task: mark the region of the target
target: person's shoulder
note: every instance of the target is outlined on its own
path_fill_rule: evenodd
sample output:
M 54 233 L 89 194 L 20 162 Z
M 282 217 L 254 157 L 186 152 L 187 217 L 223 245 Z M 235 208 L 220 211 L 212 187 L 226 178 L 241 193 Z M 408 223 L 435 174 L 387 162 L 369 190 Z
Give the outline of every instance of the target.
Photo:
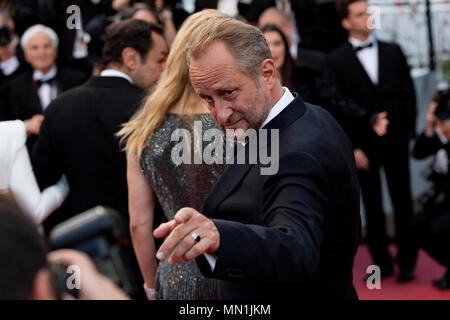
M 32 80 L 32 70 L 28 69 L 26 69 L 16 75 L 12 78 L 10 79 L 8 83 L 10 88 L 14 89 L 14 88 L 19 90 L 24 89 L 19 86 L 21 85 L 25 82 L 31 82 Z
M 46 109 L 44 114 L 46 118 L 54 117 L 58 115 L 71 113 L 72 110 L 79 109 L 80 111 L 86 108 L 88 105 L 87 101 L 83 101 L 87 98 L 87 89 L 85 85 L 80 85 L 69 90 L 65 91 L 58 95 L 58 97 L 53 100 Z
M 4 141 L 8 141 L 13 144 L 20 145 L 24 144 L 26 140 L 26 127 L 24 122 L 20 120 L 14 120 L 12 121 L 4 121 L 0 122 L 0 134 Z
M 330 58 L 336 58 L 347 55 L 349 51 L 349 49 L 348 51 L 350 44 L 347 42 L 345 42 L 343 43 L 334 49 L 329 53 L 327 57 Z
M 403 52 L 400 45 L 398 43 L 385 41 L 379 40 L 377 38 L 377 44 L 380 50 L 387 52 L 391 54 L 402 54 L 403 56 Z

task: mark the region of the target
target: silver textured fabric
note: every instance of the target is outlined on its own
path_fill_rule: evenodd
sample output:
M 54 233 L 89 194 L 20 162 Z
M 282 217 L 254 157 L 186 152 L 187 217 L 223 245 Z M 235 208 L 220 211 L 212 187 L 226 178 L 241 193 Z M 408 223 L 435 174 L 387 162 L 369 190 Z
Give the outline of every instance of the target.
M 185 207 L 191 207 L 201 212 L 203 203 L 214 184 L 225 169 L 225 164 L 183 164 L 176 165 L 171 159 L 172 150 L 180 141 L 171 141 L 172 134 L 180 125 L 180 116 L 175 114 L 169 114 L 162 125 L 155 131 L 140 160 L 144 175 L 155 193 L 167 219 L 171 220 L 179 209 Z M 180 262 L 174 266 L 169 265 L 167 259 L 159 263 L 156 280 L 157 299 L 166 300 L 201 300 L 216 299 L 216 280 L 204 278 L 194 260 L 188 263 Z M 203 132 L 217 127 L 210 114 L 195 114 L 194 121 L 201 121 Z M 195 133 L 189 124 L 187 116 L 183 120 L 183 128 L 189 131 L 191 138 L 191 142 L 194 142 L 194 133 L 199 137 L 199 132 Z M 203 148 L 212 142 L 202 142 Z

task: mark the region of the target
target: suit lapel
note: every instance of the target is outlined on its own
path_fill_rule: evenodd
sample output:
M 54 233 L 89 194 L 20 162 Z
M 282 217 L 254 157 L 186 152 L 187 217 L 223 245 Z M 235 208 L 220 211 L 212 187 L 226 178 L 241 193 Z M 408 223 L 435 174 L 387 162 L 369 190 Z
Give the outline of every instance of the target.
M 364 68 L 356 54 L 353 49 L 352 45 L 349 43 L 347 43 L 346 49 L 348 52 L 348 56 L 350 57 L 349 62 L 352 66 L 352 68 L 358 72 L 359 72 L 363 79 L 373 87 L 374 86 L 375 86 Z
M 27 81 L 27 85 L 29 86 L 29 92 L 31 93 L 29 97 L 29 109 L 36 113 L 42 113 L 44 112 L 38 93 L 38 87 L 33 84 L 33 80 L 29 81 Z
M 216 209 L 227 197 L 233 190 L 241 181 L 253 165 L 251 164 L 233 164 L 228 166 L 213 187 L 205 201 L 203 208 L 203 214 L 209 217 L 213 217 Z M 240 151 L 243 152 L 248 153 L 248 145 L 247 143 L 245 150 Z
M 383 42 L 381 42 L 377 40 L 378 52 L 378 84 L 383 83 L 383 81 L 385 74 L 387 74 L 386 66 L 385 61 L 386 63 L 386 48 Z
M 203 214 L 204 214 L 212 219 L 217 208 L 228 196 L 244 178 L 248 171 L 252 168 L 253 164 L 231 164 L 227 168 L 215 184 L 205 201 L 203 208 Z M 301 97 L 294 92 L 295 99 L 279 114 L 263 128 L 268 130 L 273 129 L 280 129 L 280 135 L 282 131 L 289 126 L 306 112 L 306 107 Z M 248 160 L 249 143 L 247 143 L 245 149 L 240 152 L 246 152 L 246 163 Z M 270 138 L 268 138 L 267 144 L 267 148 L 270 148 Z M 261 147 L 258 145 L 257 150 Z

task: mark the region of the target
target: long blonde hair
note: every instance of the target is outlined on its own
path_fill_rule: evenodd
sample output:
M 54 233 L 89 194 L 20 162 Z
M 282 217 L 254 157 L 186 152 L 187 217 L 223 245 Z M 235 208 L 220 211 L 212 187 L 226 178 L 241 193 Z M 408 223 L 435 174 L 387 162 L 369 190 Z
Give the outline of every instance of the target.
M 117 134 L 120 138 L 120 143 L 125 145 L 124 149 L 128 156 L 135 155 L 139 158 L 155 130 L 161 125 L 171 108 L 180 102 L 181 108 L 181 120 L 184 114 L 188 114 L 192 120 L 194 108 L 203 102 L 194 90 L 190 81 L 188 63 L 186 54 L 188 43 L 194 31 L 198 29 L 207 27 L 207 21 L 213 18 L 221 17 L 226 18 L 227 16 L 216 10 L 208 9 L 196 13 L 188 17 L 182 25 L 175 38 L 168 56 L 165 69 L 153 90 L 145 100 L 142 106 Z

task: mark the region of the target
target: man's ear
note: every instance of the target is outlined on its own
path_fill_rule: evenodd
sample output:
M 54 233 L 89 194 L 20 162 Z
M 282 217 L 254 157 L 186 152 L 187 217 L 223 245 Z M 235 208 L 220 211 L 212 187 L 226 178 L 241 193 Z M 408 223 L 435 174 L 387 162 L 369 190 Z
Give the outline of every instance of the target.
M 140 62 L 140 57 L 137 51 L 130 47 L 126 47 L 122 52 L 122 59 L 123 65 L 132 71 L 134 71 L 138 66 Z
M 348 31 L 349 31 L 351 27 L 350 20 L 349 22 L 348 18 L 345 18 L 341 20 L 341 24 L 344 29 Z
M 52 286 L 51 282 L 50 271 L 46 268 L 41 268 L 36 274 L 33 281 L 30 299 L 33 300 L 52 300 L 56 299 Z
M 274 61 L 271 59 L 265 59 L 262 64 L 261 67 L 261 74 L 263 82 L 271 87 L 276 83 L 277 79 L 276 66 L 275 68 Z

